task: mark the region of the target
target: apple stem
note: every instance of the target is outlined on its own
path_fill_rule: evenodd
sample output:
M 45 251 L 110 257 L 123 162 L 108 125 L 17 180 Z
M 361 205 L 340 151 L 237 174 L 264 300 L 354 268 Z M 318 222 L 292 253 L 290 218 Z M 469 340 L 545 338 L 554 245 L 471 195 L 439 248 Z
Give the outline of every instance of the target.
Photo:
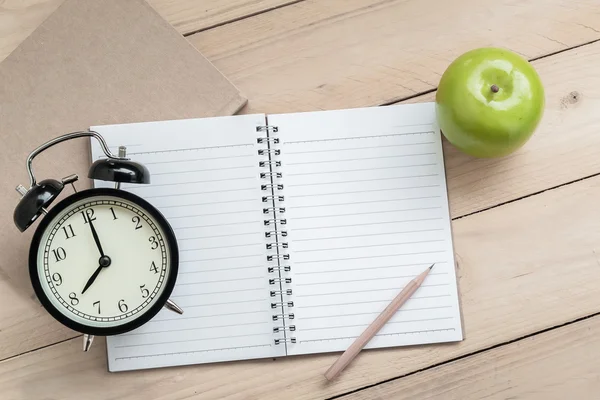
M 493 84 L 491 87 L 491 91 L 494 93 L 497 93 L 499 91 L 499 87 L 497 85 Z

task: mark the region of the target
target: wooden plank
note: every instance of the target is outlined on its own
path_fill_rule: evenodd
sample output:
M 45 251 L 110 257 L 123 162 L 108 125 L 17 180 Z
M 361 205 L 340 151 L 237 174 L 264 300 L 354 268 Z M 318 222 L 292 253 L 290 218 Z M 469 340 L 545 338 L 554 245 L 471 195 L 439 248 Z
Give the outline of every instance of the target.
M 600 42 L 534 62 L 547 87 L 547 105 L 546 114 L 540 129 L 528 145 L 515 155 L 499 160 L 473 160 L 456 151 L 449 146 L 445 146 L 445 153 L 451 210 L 454 217 L 461 216 L 497 204 L 592 174 L 600 171 L 600 161 L 593 150 L 600 145 L 600 136 L 596 134 L 600 129 L 600 121 L 596 116 L 600 100 L 600 78 L 592 67 L 600 62 Z M 3 327 L 11 322 L 0 321 L 0 341 L 9 340 L 4 349 L 14 348 L 14 351 L 0 353 L 0 359 L 11 356 L 36 347 L 24 348 L 21 343 L 4 336 Z M 36 334 L 49 340 L 45 344 L 52 344 L 53 337 L 46 332 L 59 330 L 59 323 L 51 322 L 37 330 Z M 18 274 L 23 280 L 13 283 L 19 287 L 29 287 L 27 273 Z M 430 101 L 432 95 L 427 95 L 410 101 Z M 573 101 L 569 94 L 575 90 L 579 93 L 577 101 Z M 58 337 L 65 337 L 62 331 Z M 24 331 L 29 328 L 24 324 Z
M 596 205 L 600 194 L 600 177 L 595 177 L 457 220 L 453 226 L 455 238 L 466 341 L 460 343 L 363 351 L 335 382 L 327 385 L 323 374 L 339 355 L 333 354 L 202 365 L 110 374 L 106 371 L 106 359 L 104 348 L 96 343 L 92 354 L 82 354 L 80 338 L 0 363 L 0 385 L 6 398 L 22 399 L 40 398 L 47 392 L 60 399 L 99 398 L 133 399 L 147 397 L 166 399 L 181 399 L 200 394 L 206 399 L 279 399 L 284 398 L 305 399 L 322 398 L 342 393 L 405 374 L 463 355 L 555 326 L 599 311 L 600 280 L 600 208 Z M 89 382 L 103 382 L 101 393 Z
M 560 81 L 566 80 L 569 84 L 560 88 L 566 89 L 575 82 L 581 90 L 583 100 L 572 103 L 568 89 L 558 97 L 558 90 L 549 98 L 553 105 L 560 105 L 555 111 L 549 131 L 543 130 L 545 140 L 537 143 L 532 151 L 540 156 L 544 154 L 551 154 L 536 160 L 539 164 L 531 163 L 527 173 L 520 173 L 520 168 L 523 168 L 523 159 L 509 159 L 508 164 L 475 164 L 478 168 L 470 168 L 474 162 L 465 158 L 459 157 L 455 159 L 448 157 L 449 170 L 464 168 L 463 172 L 452 177 L 451 181 L 468 176 L 471 181 L 465 180 L 463 185 L 457 185 L 458 189 L 451 187 L 451 196 L 458 190 L 457 198 L 463 198 L 465 206 L 498 196 L 502 199 L 506 197 L 506 190 L 516 186 L 517 190 L 511 196 L 527 191 L 530 185 L 538 185 L 540 174 L 549 178 L 542 183 L 547 186 L 554 182 L 552 174 L 557 173 L 562 180 L 571 176 L 571 165 L 563 161 L 574 162 L 574 175 L 588 170 L 586 163 L 590 163 L 590 170 L 597 166 L 591 152 L 595 144 L 593 134 L 597 129 L 597 121 L 594 115 L 597 96 L 597 81 L 589 70 L 594 63 L 588 61 L 589 53 L 580 53 L 591 46 L 587 46 L 583 49 L 569 55 L 580 57 L 571 63 L 562 64 L 566 59 L 556 57 L 542 61 L 548 63 L 548 69 L 555 68 L 554 82 L 546 82 L 548 86 L 558 87 Z M 575 160 L 569 154 L 573 145 L 571 141 L 575 132 L 582 141 L 575 149 L 578 156 Z M 482 190 L 477 193 L 488 193 L 473 197 L 469 190 L 474 187 Z M 289 373 L 295 370 L 297 363 L 286 361 L 290 367 L 285 371 Z M 511 181 L 502 183 L 502 175 L 513 173 Z M 496 182 L 495 190 L 486 192 L 486 189 L 488 182 Z M 308 371 L 315 366 L 310 363 L 305 365 L 304 376 L 315 371 Z M 556 163 L 553 157 L 557 155 L 561 156 L 562 164 Z M 534 173 L 533 178 L 528 180 L 528 173 Z M 20 332 L 26 331 L 28 327 L 23 325 Z M 339 100 L 338 105 L 345 106 L 343 100 Z M 321 365 L 325 366 L 329 363 L 325 359 Z M 302 103 L 301 99 L 296 99 L 297 105 Z M 569 132 L 569 137 L 564 136 L 564 132 Z M 368 374 L 369 370 L 365 368 L 364 373 Z M 568 68 L 574 68 L 574 71 L 570 72 Z M 581 73 L 581 80 L 576 79 Z M 241 363 L 247 368 L 249 364 Z M 563 169 L 562 165 L 570 165 Z M 77 342 L 78 349 L 81 343 Z M 597 50 L 590 53 L 595 54 Z
M 600 64 L 600 42 L 533 62 L 546 87 L 546 103 L 545 114 L 537 131 L 525 146 L 510 156 L 498 159 L 473 159 L 461 153 L 444 141 L 445 162 L 447 171 L 450 203 L 453 217 L 458 217 L 541 191 L 600 172 L 600 161 L 595 150 L 600 147 L 600 119 L 596 110 L 600 107 L 600 78 L 591 66 Z M 435 92 L 408 101 L 434 101 Z
M 296 2 L 291 0 L 230 0 L 226 2 L 219 0 L 206 0 L 201 2 L 193 0 L 147 0 L 151 5 L 181 33 L 185 34 L 223 24 Z M 5 0 L 0 2 L 0 62 L 5 58 L 55 10 L 62 4 L 63 0 Z
M 3 275 L 0 270 L 0 313 L 0 360 L 60 341 L 71 338 L 76 334 L 56 323 L 35 297 L 28 297 L 30 291 L 19 290 L 20 288 Z
M 184 34 L 206 29 L 243 18 L 298 2 L 299 0 L 205 0 L 201 1 L 193 0 L 148 0 L 155 8 L 162 15 L 180 32 Z
M 594 317 L 589 319 L 528 338 L 514 343 L 394 381 L 383 384 L 340 398 L 344 400 L 389 399 L 472 400 L 484 399 L 491 400 L 523 399 L 532 400 L 595 399 L 600 389 L 600 359 L 598 355 L 600 348 L 600 317 Z
M 468 0 L 450 1 L 428 0 L 415 1 L 399 0 L 338 0 L 324 1 L 309 0 L 191 36 L 187 38 L 250 98 L 248 112 L 287 112 L 375 105 L 384 103 L 436 87 L 440 76 L 451 61 L 460 54 L 475 47 L 492 45 L 507 47 L 529 58 L 536 57 L 600 38 L 600 3 L 596 0 L 523 0 Z

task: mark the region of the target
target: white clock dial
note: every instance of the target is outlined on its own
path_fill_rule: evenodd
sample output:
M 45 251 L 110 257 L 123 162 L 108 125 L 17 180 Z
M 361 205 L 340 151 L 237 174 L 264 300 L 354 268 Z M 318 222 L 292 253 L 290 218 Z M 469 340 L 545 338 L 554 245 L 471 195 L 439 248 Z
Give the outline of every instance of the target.
M 153 306 L 164 290 L 170 273 L 171 256 L 166 235 L 158 221 L 146 210 L 136 203 L 116 196 L 100 195 L 81 199 L 61 210 L 48 224 L 40 239 L 37 251 L 37 272 L 41 287 L 52 306 L 67 318 L 85 326 L 107 328 L 121 326 L 138 318 Z

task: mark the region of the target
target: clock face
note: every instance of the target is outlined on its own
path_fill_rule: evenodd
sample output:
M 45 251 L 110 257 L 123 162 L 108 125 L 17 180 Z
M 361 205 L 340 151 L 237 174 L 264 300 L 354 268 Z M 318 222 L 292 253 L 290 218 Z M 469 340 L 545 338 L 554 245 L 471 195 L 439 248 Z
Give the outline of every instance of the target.
M 90 189 L 69 197 L 54 207 L 44 218 L 35 235 L 30 256 L 30 273 L 37 294 L 44 305 L 59 321 L 80 332 L 101 335 L 121 333 L 135 328 L 148 320 L 160 310 L 173 289 L 177 272 L 177 248 L 172 230 L 162 215 L 148 203 L 135 195 L 114 189 Z

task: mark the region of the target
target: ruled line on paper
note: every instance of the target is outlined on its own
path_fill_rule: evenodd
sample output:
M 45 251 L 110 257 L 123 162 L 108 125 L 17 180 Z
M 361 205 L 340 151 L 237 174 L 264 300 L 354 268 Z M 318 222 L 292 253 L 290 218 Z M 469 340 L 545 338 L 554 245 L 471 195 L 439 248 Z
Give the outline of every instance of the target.
M 386 156 L 372 157 L 360 158 L 340 159 L 326 160 L 312 161 L 302 162 L 290 163 L 286 163 L 287 166 L 292 165 L 306 165 L 326 163 L 341 162 L 353 161 L 376 160 L 406 157 L 405 155 L 394 155 L 392 156 Z
M 200 183 L 210 183 L 227 181 L 242 180 L 249 180 L 255 178 L 252 176 L 244 176 L 246 177 L 227 178 L 223 178 L 215 180 L 206 180 L 186 181 L 170 183 L 155 184 L 151 184 L 146 186 L 140 187 L 138 188 L 152 188 L 168 186 L 183 185 L 195 184 Z M 129 191 L 135 186 L 128 186 L 126 187 Z M 256 187 L 253 188 L 256 189 Z
M 262 298 L 258 299 L 249 299 L 241 301 L 226 302 L 212 303 L 205 303 L 194 305 L 186 305 L 186 308 L 193 307 L 203 307 L 226 305 L 246 303 L 255 302 L 261 302 L 266 301 L 269 299 L 267 298 Z M 190 294 L 178 295 L 173 295 L 169 297 L 171 298 L 178 298 L 196 296 L 195 292 Z
M 178 238 L 178 241 L 192 240 L 203 239 L 209 239 L 227 237 L 243 236 L 258 235 L 264 236 L 264 231 L 255 231 L 253 232 L 248 232 L 234 233 L 219 235 L 211 235 L 199 236 L 187 238 Z
M 332 203 L 312 205 L 288 206 L 285 208 L 292 209 L 297 209 L 316 208 L 336 206 L 354 205 L 361 204 L 376 204 L 381 203 L 398 201 L 417 200 L 423 200 L 437 198 L 441 198 L 441 195 L 435 195 L 431 196 L 409 197 L 387 199 L 379 200 L 360 201 L 341 203 Z
M 218 280 L 206 281 L 195 282 L 183 283 L 179 283 L 178 286 L 196 284 L 204 284 L 221 283 L 225 282 L 244 281 L 258 279 L 265 279 L 265 277 L 263 276 L 255 276 L 257 277 L 237 278 L 231 278 Z
M 223 268 L 207 270 L 193 271 L 181 271 L 181 270 L 177 273 L 182 274 L 193 274 L 204 273 L 217 272 L 228 271 L 244 269 L 255 269 L 264 267 L 264 265 L 254 265 L 250 266 L 238 267 L 227 268 Z
M 202 247 L 198 248 L 186 249 L 180 249 L 180 252 L 197 251 L 202 251 L 220 249 L 226 248 L 229 249 L 239 247 L 244 247 L 261 245 L 265 245 L 262 241 L 261 243 L 239 244 L 232 244 L 224 246 Z
M 296 294 L 293 296 L 300 297 L 306 297 L 327 296 L 345 294 L 367 293 L 370 292 L 379 292 L 387 290 L 391 290 L 398 291 L 398 287 L 394 287 L 390 288 L 382 288 L 372 289 L 358 290 L 342 292 L 315 293 L 307 294 Z M 419 287 L 434 287 L 449 286 L 451 283 L 442 283 L 440 284 L 424 284 Z
M 132 147 L 136 147 L 143 146 L 143 144 L 137 143 L 135 144 L 128 144 L 116 145 L 112 145 L 106 146 L 110 149 L 118 150 L 118 148 L 123 146 L 124 147 L 128 148 Z
M 386 257 L 390 257 L 410 255 L 428 254 L 435 253 L 442 253 L 447 251 L 445 250 L 440 250 L 438 251 L 429 251 L 410 253 L 400 253 L 388 255 L 373 255 L 362 257 L 354 257 L 335 259 L 316 260 L 312 261 L 296 261 L 295 264 L 306 264 L 339 261 L 353 260 L 362 259 L 366 259 Z
M 253 257 L 263 256 L 263 254 L 255 254 L 253 255 L 246 255 L 232 256 L 216 258 L 206 259 L 202 259 L 188 260 L 180 261 L 180 263 L 203 262 L 210 261 L 222 260 L 229 259 L 245 258 L 248 257 L 248 258 Z
M 387 280 L 411 278 L 415 278 L 419 274 L 415 274 L 411 275 L 404 275 L 390 276 L 377 278 L 355 279 L 351 280 L 329 281 L 310 283 L 298 284 L 297 282 L 295 286 L 314 286 L 334 284 L 344 283 L 365 282 L 383 280 Z M 428 276 L 444 275 L 448 275 L 448 272 L 438 272 L 434 273 L 429 273 Z M 356 269 L 356 271 L 372 270 L 369 268 L 364 268 L 362 269 Z
M 319 241 L 329 240 L 334 239 L 338 239 L 357 238 L 379 236 L 386 236 L 398 234 L 413 233 L 418 233 L 439 231 L 443 231 L 445 228 L 434 228 L 432 229 L 415 230 L 405 231 L 386 232 L 376 233 L 369 233 L 354 235 L 346 235 L 338 236 L 322 237 L 312 238 L 298 239 L 294 239 L 294 242 Z
M 171 318 L 159 319 L 152 319 L 145 324 L 148 324 L 169 321 L 174 321 L 185 320 L 196 319 L 216 317 L 226 316 L 241 315 L 245 315 L 249 312 L 245 311 L 246 312 L 226 313 L 222 313 L 203 316 L 199 316 L 183 317 L 179 316 Z M 258 311 L 253 311 L 250 313 L 272 313 L 271 311 L 265 310 Z
M 302 318 L 306 320 L 313 319 L 319 319 L 335 317 L 360 316 L 358 315 L 379 315 L 381 312 L 367 312 L 363 313 L 357 313 L 339 314 L 337 313 L 325 315 L 306 317 Z M 397 311 L 399 312 L 420 311 L 439 309 L 443 309 L 454 308 L 451 306 L 437 306 L 435 307 L 409 308 L 403 308 Z M 382 303 L 390 303 L 385 301 L 379 301 Z M 364 303 L 359 303 L 362 304 Z
M 129 153 L 129 155 L 143 155 L 152 154 L 173 153 L 193 151 L 210 150 L 214 149 L 233 148 L 246 147 L 250 146 L 254 146 L 254 144 L 246 143 L 248 144 L 233 144 L 218 146 L 201 147 L 191 148 L 172 149 L 162 150 L 149 151 L 137 152 Z
M 152 172 L 151 173 L 152 176 L 161 175 L 174 175 L 183 173 L 187 173 L 210 172 L 215 172 L 215 171 L 219 172 L 224 170 L 245 169 L 252 168 L 255 166 L 253 165 L 246 165 L 244 166 L 228 167 L 224 167 L 205 169 L 188 170 L 180 171 L 176 171 L 164 172 L 160 173 Z M 198 161 L 202 161 L 200 160 L 195 160 Z
M 255 224 L 262 221 L 258 220 L 253 220 L 251 221 L 244 221 L 229 223 L 214 224 L 200 225 L 195 225 L 187 227 L 178 227 L 173 229 L 177 231 L 187 229 L 192 229 L 209 227 L 226 226 L 245 224 Z
M 180 329 L 172 329 L 160 331 L 139 332 L 122 334 L 121 336 L 139 336 L 151 334 L 169 333 L 189 331 L 195 331 L 200 330 L 220 328 L 238 327 L 241 325 L 238 323 L 234 324 L 220 325 L 213 325 L 201 327 L 186 328 Z M 245 322 L 242 326 L 261 325 L 270 325 L 269 321 L 263 321 L 259 322 Z M 255 312 L 247 312 L 245 315 L 253 314 Z
M 336 228 L 344 227 L 367 226 L 372 225 L 389 224 L 393 223 L 412 222 L 416 222 L 436 220 L 441 220 L 441 217 L 436 217 L 434 218 L 425 218 L 409 220 L 401 220 L 387 221 L 370 223 L 358 224 L 334 225 L 328 225 L 325 227 L 322 226 L 318 227 L 294 228 L 294 231 L 309 230 L 317 229 Z
M 285 141 L 284 144 L 292 144 L 313 143 L 324 142 L 347 141 L 365 139 L 373 139 L 403 136 L 423 134 L 433 134 L 434 132 L 430 130 L 424 131 L 417 131 L 405 133 L 386 134 L 369 136 L 336 138 L 320 139 L 300 141 Z M 430 127 L 430 124 L 417 124 L 415 125 L 409 125 L 394 127 L 397 128 L 407 128 L 415 126 L 425 126 Z
M 366 324 L 347 325 L 337 326 L 330 326 L 310 328 L 302 328 L 302 331 L 313 331 L 317 330 L 336 329 L 352 328 L 359 327 L 365 327 L 369 325 L 368 323 Z M 434 318 L 420 319 L 401 321 L 391 321 L 386 323 L 386 326 L 389 325 L 406 323 L 423 322 L 442 320 L 454 319 L 454 317 L 438 317 Z
M 226 189 L 220 190 L 200 192 L 180 193 L 173 193 L 165 195 L 159 195 L 143 196 L 145 199 L 158 198 L 177 196 L 190 196 L 197 195 L 212 194 L 228 192 L 232 192 L 252 190 L 256 190 L 256 186 L 252 186 L 254 187 L 246 188 Z M 130 190 L 136 188 L 140 188 L 133 185 L 131 189 L 124 187 L 124 189 Z
M 320 197 L 334 195 L 352 194 L 378 192 L 400 190 L 414 189 L 429 188 L 438 187 L 441 185 L 438 184 L 434 185 L 414 186 L 406 187 L 392 188 L 380 189 L 352 191 L 341 192 L 327 193 L 320 193 L 304 195 L 299 195 L 287 196 L 291 198 L 314 197 Z
M 426 163 L 424 164 L 418 164 L 395 166 L 391 166 L 371 168 L 350 169 L 342 170 L 333 170 L 312 172 L 290 173 L 286 174 L 286 176 L 300 176 L 321 175 L 335 173 L 358 172 L 380 170 L 397 169 L 406 168 L 410 168 L 428 166 L 436 165 L 436 163 Z M 436 154 L 434 153 L 428 153 L 431 154 Z
M 369 270 L 380 269 L 393 268 L 412 267 L 416 267 L 421 266 L 425 267 L 435 263 L 437 265 L 446 263 L 443 261 L 434 262 L 421 264 L 396 264 L 383 266 L 379 266 L 375 267 L 371 266 L 368 268 Z M 362 267 L 357 268 L 344 269 L 326 270 L 321 269 L 317 271 L 301 272 L 296 272 L 295 275 L 308 275 L 326 273 L 332 273 L 354 271 L 361 270 L 365 269 Z
M 260 336 L 271 335 L 272 331 L 261 333 L 246 333 L 242 335 L 238 335 L 218 337 L 202 338 L 191 339 L 181 340 L 177 340 L 165 342 L 161 342 L 141 344 L 119 345 L 113 347 L 117 348 L 131 347 L 150 346 L 167 344 L 180 343 L 186 343 L 199 341 L 212 340 L 217 340 L 237 338 L 243 337 L 254 336 Z
M 437 176 L 440 174 L 434 174 L 413 175 L 405 176 L 399 176 L 383 178 L 377 178 L 365 179 L 357 180 L 359 179 L 342 181 L 332 182 L 324 182 L 301 184 L 297 184 L 293 185 L 289 184 L 286 186 L 291 187 L 297 187 L 316 186 L 340 184 L 346 184 L 351 183 L 349 184 L 365 182 L 381 181 L 403 179 L 420 178 Z
M 388 145 L 370 146 L 362 147 L 344 148 L 328 149 L 318 150 L 296 151 L 285 151 L 285 154 L 310 154 L 317 153 L 342 151 L 357 150 L 378 149 L 382 148 L 401 147 L 416 145 L 421 145 L 434 144 L 434 141 L 430 141 L 426 142 L 411 143 Z M 416 153 L 414 154 L 408 154 L 404 156 L 411 156 L 424 155 Z M 285 141 L 283 144 L 287 144 Z
M 331 306 L 358 305 L 357 304 L 382 303 L 389 304 L 392 298 L 384 300 L 373 300 L 352 302 L 336 303 L 319 304 L 303 306 L 301 305 L 295 305 L 295 309 L 316 308 L 321 308 Z M 415 296 L 411 297 L 411 300 L 433 298 L 450 297 L 450 294 L 440 294 L 442 295 L 419 296 Z
M 299 217 L 295 217 L 296 220 L 316 219 L 320 219 L 334 217 L 340 217 L 362 215 L 381 214 L 397 212 L 414 211 L 428 210 L 437 209 L 441 209 L 441 206 L 436 206 L 434 207 L 421 207 L 405 209 L 399 209 L 376 211 L 364 212 L 360 212 L 341 214 L 327 214 L 315 216 Z
M 248 292 L 260 290 L 266 290 L 265 287 L 261 287 L 257 288 L 251 288 L 245 289 L 229 290 L 225 291 L 207 292 L 197 293 L 193 294 L 196 296 L 213 295 L 227 294 L 243 292 Z M 176 284 L 176 287 L 183 286 L 188 286 L 202 284 L 202 282 L 196 282 L 192 283 L 180 283 Z
M 234 302 L 221 303 L 205 304 L 204 303 L 200 304 L 196 304 L 186 305 L 185 308 L 193 308 L 206 307 L 218 305 L 240 304 L 252 303 L 257 302 L 267 302 L 271 299 L 265 298 L 264 299 L 254 300 L 253 299 Z M 192 295 L 189 296 L 195 296 L 196 294 Z M 180 297 L 184 297 L 182 296 L 177 296 Z
M 247 202 L 251 201 L 256 203 L 257 199 L 253 198 L 250 199 L 228 200 L 223 201 L 205 202 L 201 203 L 183 204 L 178 204 L 166 206 L 160 206 L 161 209 L 170 208 L 177 208 L 193 206 L 200 206 L 220 204 L 238 203 L 243 202 Z M 174 194 L 173 197 L 177 197 Z
M 438 332 L 453 331 L 457 330 L 454 328 L 443 328 L 439 329 L 423 330 L 404 332 L 382 333 L 376 334 L 377 337 L 386 336 L 405 335 L 410 334 L 418 334 Z M 350 336 L 348 337 L 338 337 L 326 338 L 318 339 L 304 340 L 299 341 L 299 343 L 303 343 L 324 341 L 341 340 L 351 339 L 355 339 L 359 336 Z
M 177 163 L 192 162 L 196 162 L 216 160 L 222 159 L 241 158 L 247 158 L 254 157 L 254 155 L 246 154 L 241 155 L 232 155 L 216 157 L 204 157 L 201 159 L 196 158 L 194 159 L 183 159 L 168 161 L 154 161 L 144 162 L 144 165 L 171 164 Z
M 429 240 L 425 240 L 409 242 L 399 242 L 383 244 L 361 245 L 350 246 L 340 247 L 330 247 L 322 249 L 316 249 L 296 250 L 295 253 L 310 253 L 322 251 L 343 250 L 366 248 L 382 247 L 403 245 L 410 244 L 432 243 L 435 242 L 444 242 L 444 239 L 433 239 Z
M 267 347 L 271 347 L 273 344 L 261 344 L 257 345 L 252 345 L 235 347 L 223 348 L 208 349 L 204 350 L 198 350 L 179 352 L 159 353 L 155 353 L 144 355 L 132 356 L 120 357 L 116 357 L 115 360 L 124 360 L 144 358 L 153 357 L 170 356 L 179 355 L 191 355 L 197 353 L 215 352 L 222 351 L 237 350 L 241 350 L 250 348 Z
M 167 218 L 169 219 L 189 218 L 198 217 L 212 216 L 219 215 L 231 215 L 249 213 L 255 213 L 258 211 L 255 209 L 251 210 L 247 210 L 233 211 L 226 212 L 212 213 L 197 214 L 178 216 L 171 216 Z

